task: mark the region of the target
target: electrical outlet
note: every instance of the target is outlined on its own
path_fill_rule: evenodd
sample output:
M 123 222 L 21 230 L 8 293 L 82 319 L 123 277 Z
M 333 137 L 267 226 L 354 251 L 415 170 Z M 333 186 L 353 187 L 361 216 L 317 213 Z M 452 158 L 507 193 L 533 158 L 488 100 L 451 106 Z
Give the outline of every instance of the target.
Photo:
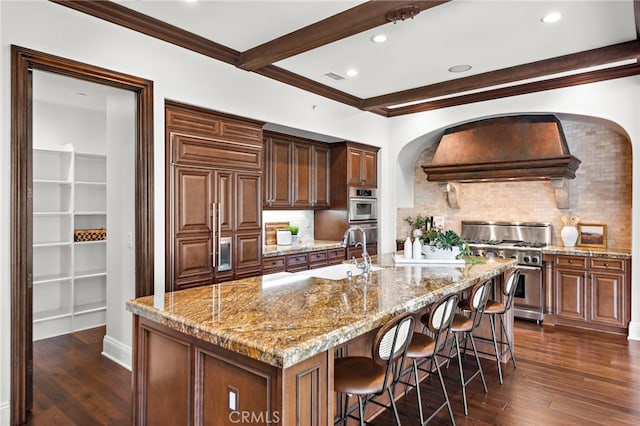
M 229 410 L 232 411 L 237 411 L 238 407 L 238 393 L 236 389 L 230 388 L 229 391 Z

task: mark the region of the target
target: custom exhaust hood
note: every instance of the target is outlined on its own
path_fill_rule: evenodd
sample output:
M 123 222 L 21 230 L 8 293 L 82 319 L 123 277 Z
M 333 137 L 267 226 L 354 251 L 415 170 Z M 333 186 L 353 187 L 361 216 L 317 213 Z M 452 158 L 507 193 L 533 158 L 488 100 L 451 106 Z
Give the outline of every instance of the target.
M 492 118 L 465 124 L 447 129 L 444 133 L 436 150 L 431 164 L 422 166 L 428 181 L 445 182 L 449 181 L 466 182 L 488 181 L 558 179 L 573 179 L 581 161 L 570 154 L 561 123 L 555 115 L 545 115 L 521 115 Z

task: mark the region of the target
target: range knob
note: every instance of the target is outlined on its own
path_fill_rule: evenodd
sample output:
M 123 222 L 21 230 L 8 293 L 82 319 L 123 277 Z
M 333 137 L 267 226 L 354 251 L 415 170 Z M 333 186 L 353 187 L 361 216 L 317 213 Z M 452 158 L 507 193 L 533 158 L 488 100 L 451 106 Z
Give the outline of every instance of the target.
M 528 255 L 525 255 L 523 258 L 523 260 L 525 263 L 529 263 L 531 259 L 530 258 Z
M 531 262 L 534 264 L 539 264 L 540 262 L 540 258 L 537 256 L 532 256 L 531 258 Z

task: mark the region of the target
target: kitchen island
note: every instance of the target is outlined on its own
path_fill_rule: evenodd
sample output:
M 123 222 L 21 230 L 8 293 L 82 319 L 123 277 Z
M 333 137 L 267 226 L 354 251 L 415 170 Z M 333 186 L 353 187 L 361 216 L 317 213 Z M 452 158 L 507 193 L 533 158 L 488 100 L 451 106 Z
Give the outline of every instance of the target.
M 295 274 L 281 274 L 246 279 L 131 300 L 126 306 L 134 315 L 134 357 L 133 362 L 134 424 L 238 424 L 247 416 L 245 423 L 266 424 L 332 424 L 335 409 L 332 381 L 333 360 L 338 352 L 345 351 L 350 354 L 370 352 L 370 340 L 374 330 L 402 312 L 419 312 L 445 294 L 462 291 L 486 279 L 498 277 L 515 266 L 515 260 L 499 259 L 481 264 L 415 266 L 396 266 L 390 254 L 375 259 L 376 270 L 367 275 L 338 279 L 326 267 Z

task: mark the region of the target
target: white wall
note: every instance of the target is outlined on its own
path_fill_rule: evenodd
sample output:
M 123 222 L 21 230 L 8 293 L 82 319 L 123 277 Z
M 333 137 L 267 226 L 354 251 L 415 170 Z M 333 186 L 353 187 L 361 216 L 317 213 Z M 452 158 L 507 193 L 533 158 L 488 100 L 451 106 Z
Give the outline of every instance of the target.
M 103 340 L 103 354 L 131 370 L 132 315 L 125 309 L 125 301 L 135 297 L 135 184 L 135 171 L 136 99 L 133 92 L 115 89 L 111 89 L 107 95 L 106 106 L 107 191 L 107 325 L 106 334 Z

